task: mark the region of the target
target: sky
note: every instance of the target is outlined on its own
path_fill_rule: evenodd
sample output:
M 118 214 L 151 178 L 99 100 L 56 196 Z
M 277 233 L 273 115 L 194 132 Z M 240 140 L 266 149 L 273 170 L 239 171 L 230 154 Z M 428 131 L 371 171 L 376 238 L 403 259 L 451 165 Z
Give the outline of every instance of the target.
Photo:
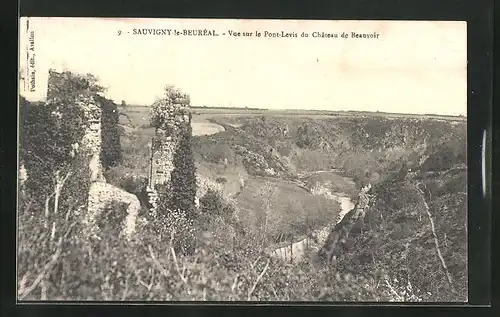
M 107 89 L 106 95 L 119 103 L 123 100 L 128 104 L 150 105 L 162 95 L 164 85 L 171 84 L 189 94 L 193 106 L 224 106 L 287 109 L 346 110 L 466 115 L 467 103 L 466 22 L 408 21 L 343 21 L 160 19 L 48 18 L 29 18 L 29 30 L 26 32 L 26 18 L 20 21 L 20 72 L 35 70 L 35 91 L 29 91 L 29 80 L 20 82 L 20 94 L 31 100 L 45 99 L 48 68 L 94 74 Z M 164 29 L 201 29 L 214 30 L 221 35 L 216 37 L 150 35 L 133 35 L 133 28 Z M 320 38 L 311 36 L 313 32 L 338 33 L 377 33 L 379 38 Z M 26 52 L 30 30 L 34 32 L 33 50 L 30 56 L 35 55 L 34 65 L 27 67 Z M 265 31 L 274 32 L 296 33 L 298 37 L 276 38 L 264 36 Z M 234 37 L 228 35 L 228 30 L 253 33 L 252 37 Z M 255 31 L 261 32 L 261 37 L 255 37 Z M 310 35 L 306 38 L 300 36 L 303 32 Z

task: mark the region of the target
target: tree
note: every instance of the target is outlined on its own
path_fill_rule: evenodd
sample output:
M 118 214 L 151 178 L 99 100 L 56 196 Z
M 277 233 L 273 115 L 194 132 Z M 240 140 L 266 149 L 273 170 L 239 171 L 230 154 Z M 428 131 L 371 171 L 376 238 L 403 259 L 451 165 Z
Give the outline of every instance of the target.
M 192 129 L 190 125 L 186 124 L 184 129 L 181 130 L 179 134 L 179 142 L 173 157 L 173 163 L 174 167 L 171 173 L 170 193 L 172 193 L 171 202 L 171 208 L 185 211 L 187 215 L 190 219 L 193 219 L 195 215 L 195 200 L 197 187 L 196 180 L 196 168 L 194 162 L 192 147 Z
M 277 222 L 273 223 L 269 221 L 272 216 L 272 212 L 275 208 L 276 201 L 278 193 L 276 186 L 274 186 L 269 182 L 267 180 L 258 193 L 261 199 L 261 213 L 258 214 L 257 219 L 257 223 L 259 235 L 260 243 L 264 246 L 268 238 L 269 227 L 270 227 Z M 274 216 L 276 217 L 276 213 Z
M 311 146 L 311 142 L 310 138 L 307 124 L 303 124 L 303 125 L 298 127 L 297 132 L 297 134 L 296 145 L 300 147 L 301 148 L 306 148 Z
M 210 188 L 200 199 L 200 212 L 213 216 L 222 216 L 225 220 L 232 221 L 234 216 L 235 211 L 233 206 L 224 200 L 222 194 L 218 191 L 214 189 Z
M 110 100 L 99 96 L 98 100 L 102 109 L 101 126 L 101 138 L 102 142 L 101 157 L 102 164 L 105 169 L 116 166 L 122 161 L 122 150 L 120 140 L 120 136 L 118 126 L 120 112 L 119 114 L 118 107 L 112 100 Z
M 167 85 L 165 88 L 164 98 L 158 100 L 152 105 L 152 109 L 150 119 L 151 126 L 155 128 L 157 132 L 160 129 L 166 131 L 168 134 L 172 133 L 176 125 L 176 121 L 180 115 L 182 115 L 183 110 L 182 108 L 190 106 L 190 98 L 188 94 L 183 93 L 177 88 L 171 85 Z
M 95 96 L 101 94 L 106 90 L 103 86 L 99 85 L 97 77 L 91 74 L 78 74 L 67 71 L 60 73 L 56 72 L 53 70 L 49 70 L 49 76 L 47 97 L 48 103 L 57 104 L 61 106 L 67 106 L 71 107 L 73 103 L 66 103 L 64 102 L 77 100 L 84 96 Z

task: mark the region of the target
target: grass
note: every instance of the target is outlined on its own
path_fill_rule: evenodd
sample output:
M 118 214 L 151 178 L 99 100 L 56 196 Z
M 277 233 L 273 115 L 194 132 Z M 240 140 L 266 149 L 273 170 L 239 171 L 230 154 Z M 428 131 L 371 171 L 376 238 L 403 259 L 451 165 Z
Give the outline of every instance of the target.
M 218 182 L 224 195 L 228 197 L 232 197 L 236 195 L 241 191 L 242 185 L 244 185 L 248 178 L 248 174 L 243 166 L 225 166 L 221 164 L 217 164 L 208 162 L 198 161 L 197 164 L 197 173 L 201 176 L 212 180 Z

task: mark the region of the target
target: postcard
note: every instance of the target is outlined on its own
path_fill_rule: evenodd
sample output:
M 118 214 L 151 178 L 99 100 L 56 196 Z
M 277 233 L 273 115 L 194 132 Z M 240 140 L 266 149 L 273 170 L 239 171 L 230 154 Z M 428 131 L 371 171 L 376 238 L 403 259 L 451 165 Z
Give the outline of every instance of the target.
M 183 302 L 187 301 L 312 302 L 467 302 L 468 295 L 467 232 L 467 23 L 458 21 L 361 21 L 206 19 L 63 18 L 20 18 L 19 92 L 18 251 L 17 262 L 18 300 Z

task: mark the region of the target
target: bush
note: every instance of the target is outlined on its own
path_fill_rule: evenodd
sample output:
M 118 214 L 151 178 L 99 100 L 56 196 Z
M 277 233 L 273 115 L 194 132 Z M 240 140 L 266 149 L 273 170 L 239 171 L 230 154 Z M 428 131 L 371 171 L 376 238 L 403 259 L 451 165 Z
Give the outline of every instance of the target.
M 102 109 L 101 126 L 101 134 L 102 144 L 101 159 L 103 168 L 107 169 L 110 167 L 116 166 L 122 162 L 122 150 L 120 140 L 120 135 L 118 123 L 120 114 L 118 110 L 118 106 L 111 100 L 99 96 L 98 101 Z
M 224 184 L 227 183 L 227 179 L 224 177 L 217 177 L 216 180 L 216 182 L 220 184 Z
M 234 165 L 236 157 L 234 152 L 228 144 L 224 142 L 218 142 L 215 137 L 211 138 L 211 136 L 205 136 L 199 137 L 196 141 L 196 150 L 202 157 L 202 158 L 208 162 L 219 164 L 225 164 L 226 160 L 228 165 Z
M 231 219 L 234 215 L 234 207 L 229 204 L 225 202 L 220 192 L 219 192 L 210 188 L 200 200 L 200 209 L 201 213 L 203 213 L 215 216 L 221 216 L 226 219 Z
M 106 205 L 100 215 L 99 219 L 97 219 L 96 224 L 101 234 L 101 239 L 106 239 L 108 234 L 111 234 L 116 236 L 120 236 L 123 228 L 127 213 L 127 205 L 123 203 L 119 202 L 113 201 L 113 203 Z
M 130 193 L 137 195 L 143 194 L 146 188 L 147 184 L 147 179 L 144 177 L 138 176 L 134 174 L 126 168 L 121 165 L 109 168 L 104 174 L 107 183 L 114 185 L 123 189 Z
M 153 232 L 154 232 L 161 243 L 170 243 L 174 236 L 176 241 L 172 241 L 175 251 L 184 254 L 192 254 L 196 243 L 194 233 L 193 220 L 188 218 L 186 212 L 179 210 L 170 210 L 161 210 L 157 217 L 151 223 Z
M 179 143 L 173 157 L 173 163 L 174 167 L 171 173 L 170 192 L 174 194 L 171 195 L 170 208 L 176 210 L 183 210 L 189 218 L 194 219 L 195 215 L 195 201 L 197 188 L 196 175 L 196 169 L 193 156 L 192 147 L 192 140 L 191 127 L 189 126 L 181 132 Z

